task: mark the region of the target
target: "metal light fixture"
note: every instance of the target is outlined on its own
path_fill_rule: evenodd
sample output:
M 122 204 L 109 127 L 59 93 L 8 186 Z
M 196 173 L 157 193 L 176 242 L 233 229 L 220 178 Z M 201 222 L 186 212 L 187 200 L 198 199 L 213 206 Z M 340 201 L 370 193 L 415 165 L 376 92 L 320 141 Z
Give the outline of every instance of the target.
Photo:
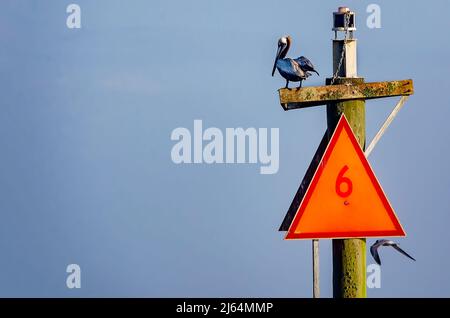
M 353 33 L 356 29 L 355 20 L 355 12 L 351 11 L 348 7 L 339 7 L 337 12 L 333 12 L 333 27 L 332 29 L 335 33 L 335 39 L 337 39 L 337 33 L 338 31 L 348 33 L 350 38 L 353 38 Z M 347 15 L 347 20 L 346 18 Z

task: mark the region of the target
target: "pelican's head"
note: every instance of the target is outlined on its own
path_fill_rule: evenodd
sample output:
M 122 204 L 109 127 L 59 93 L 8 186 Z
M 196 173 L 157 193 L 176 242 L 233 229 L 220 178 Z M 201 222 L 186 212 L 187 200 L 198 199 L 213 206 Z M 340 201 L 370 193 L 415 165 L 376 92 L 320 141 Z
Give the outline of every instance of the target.
M 284 36 L 283 35 L 280 39 L 279 37 L 278 43 L 279 48 L 280 46 L 284 46 L 289 45 L 287 44 L 291 42 L 291 37 L 288 35 Z
M 287 35 L 288 36 L 282 36 L 278 41 L 278 47 L 275 60 L 274 63 L 272 72 L 272 76 L 273 76 L 276 68 L 276 64 L 278 59 L 281 59 L 285 57 L 290 47 L 291 41 L 291 37 Z

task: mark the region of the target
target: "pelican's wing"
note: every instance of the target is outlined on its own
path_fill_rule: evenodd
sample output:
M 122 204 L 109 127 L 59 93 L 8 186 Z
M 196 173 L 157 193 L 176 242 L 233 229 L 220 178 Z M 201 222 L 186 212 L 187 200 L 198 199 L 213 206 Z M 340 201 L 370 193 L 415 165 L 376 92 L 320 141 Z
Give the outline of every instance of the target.
M 286 59 L 279 60 L 277 61 L 277 65 L 278 69 L 287 74 L 298 77 L 302 78 L 306 78 L 305 72 L 300 66 L 298 62 L 296 60 L 289 58 L 284 58 Z
M 303 68 L 307 70 L 313 70 L 314 68 L 314 67 L 310 60 L 307 58 L 303 56 L 301 56 L 296 59 L 296 60 L 300 65 Z
M 293 59 L 289 59 L 293 69 L 295 73 L 296 74 L 300 77 L 305 77 L 306 75 L 304 71 L 301 67 L 301 66 L 297 61 Z
M 381 261 L 378 253 L 378 245 L 375 244 L 371 246 L 370 249 L 371 254 L 378 265 L 381 265 Z
M 289 58 L 284 58 L 286 59 L 279 59 L 276 64 L 277 68 L 280 73 L 281 74 L 285 74 L 290 76 L 303 78 L 305 77 L 305 73 L 301 68 L 298 63 L 294 60 Z
M 401 253 L 411 259 L 415 261 L 416 261 L 415 259 L 403 250 L 396 244 L 391 246 Z
M 303 56 L 301 56 L 294 60 L 297 61 L 302 69 L 306 71 L 317 72 L 315 73 L 319 74 L 315 69 L 315 68 L 311 61 L 307 58 Z

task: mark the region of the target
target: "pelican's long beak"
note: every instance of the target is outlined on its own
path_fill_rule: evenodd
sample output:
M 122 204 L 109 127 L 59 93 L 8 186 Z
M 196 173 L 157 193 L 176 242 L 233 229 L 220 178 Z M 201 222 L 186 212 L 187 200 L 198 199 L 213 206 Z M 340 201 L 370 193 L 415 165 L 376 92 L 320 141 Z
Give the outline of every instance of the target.
M 277 60 L 278 60 L 282 50 L 280 45 L 279 47 L 278 45 L 278 47 L 274 63 L 272 72 L 272 76 L 274 76 L 274 72 L 275 74 Z

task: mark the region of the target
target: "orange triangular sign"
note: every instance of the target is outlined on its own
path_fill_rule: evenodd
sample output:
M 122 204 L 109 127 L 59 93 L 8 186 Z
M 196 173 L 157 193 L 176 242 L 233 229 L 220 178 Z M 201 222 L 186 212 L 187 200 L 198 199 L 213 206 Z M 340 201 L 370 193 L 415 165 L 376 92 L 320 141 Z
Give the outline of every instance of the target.
M 346 238 L 365 237 L 403 236 L 406 235 L 368 162 L 346 118 L 342 115 L 308 188 L 299 206 L 285 238 L 292 239 Z

